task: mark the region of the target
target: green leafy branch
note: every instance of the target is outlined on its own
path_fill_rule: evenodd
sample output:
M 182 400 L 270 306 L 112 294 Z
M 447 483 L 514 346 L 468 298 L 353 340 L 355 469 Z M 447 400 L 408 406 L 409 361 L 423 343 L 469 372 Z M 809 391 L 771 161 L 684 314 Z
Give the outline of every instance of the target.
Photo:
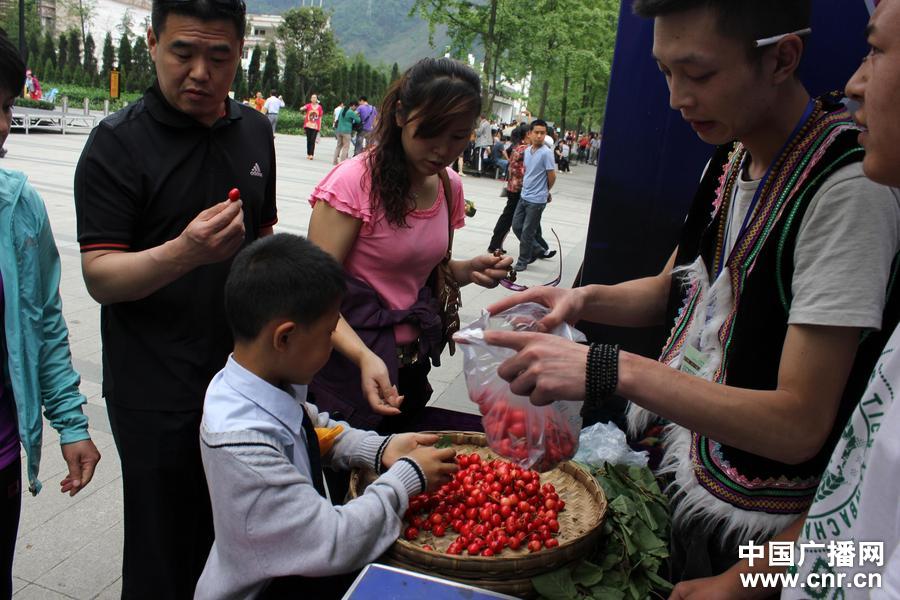
M 609 502 L 601 540 L 593 554 L 567 567 L 533 578 L 532 583 L 541 597 L 550 600 L 641 600 L 654 597 L 663 598 L 673 586 L 657 573 L 668 555 L 668 538 L 669 520 L 667 499 L 661 491 L 651 470 L 647 468 L 605 465 L 599 469 L 590 469 L 603 488 Z

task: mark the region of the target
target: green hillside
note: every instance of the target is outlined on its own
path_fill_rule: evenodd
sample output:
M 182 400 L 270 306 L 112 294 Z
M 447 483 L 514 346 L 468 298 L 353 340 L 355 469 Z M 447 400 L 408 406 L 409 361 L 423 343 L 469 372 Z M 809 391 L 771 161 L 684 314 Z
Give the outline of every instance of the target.
M 347 56 L 351 57 L 359 52 L 363 53 L 368 61 L 373 64 L 383 63 L 388 66 L 396 61 L 403 68 L 421 57 L 442 54 L 448 38 L 442 31 L 435 34 L 435 48 L 430 47 L 428 41 L 428 24 L 418 17 L 408 17 L 409 10 L 415 0 L 323 0 L 322 7 L 333 12 L 332 26 L 339 43 Z M 247 0 L 248 13 L 278 14 L 300 5 L 300 0 Z

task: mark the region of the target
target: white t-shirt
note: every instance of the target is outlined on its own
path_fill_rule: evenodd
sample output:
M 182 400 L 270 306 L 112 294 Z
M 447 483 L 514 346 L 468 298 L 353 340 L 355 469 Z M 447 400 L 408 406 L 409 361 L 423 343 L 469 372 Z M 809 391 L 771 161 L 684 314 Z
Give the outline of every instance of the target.
M 859 327 L 869 329 L 880 329 L 891 262 L 900 248 L 900 194 L 897 190 L 874 183 L 863 175 L 862 164 L 858 162 L 842 168 L 826 179 L 812 200 L 801 222 L 794 254 L 794 269 L 789 324 Z M 759 182 L 738 179 L 730 213 L 731 220 L 728 230 L 728 253 L 733 247 Z
M 568 145 L 564 143 L 560 145 L 560 151 L 563 158 L 568 158 L 570 153 L 570 149 Z
M 334 121 L 336 124 L 338 120 L 341 112 L 343 110 L 343 106 L 339 106 L 335 108 L 333 112 L 334 116 Z
M 265 112 L 268 114 L 273 114 L 277 115 L 279 112 L 285 105 L 284 101 L 280 98 L 275 96 L 271 96 L 265 101 L 264 106 Z
M 783 588 L 782 599 L 877 599 L 900 598 L 900 402 L 894 402 L 895 394 L 900 393 L 900 328 L 896 328 L 871 375 L 870 382 L 833 452 L 797 544 L 819 544 L 825 547 L 804 547 L 803 563 L 798 566 L 799 581 L 808 587 Z M 883 544 L 882 565 L 863 559 L 860 543 L 879 542 Z M 821 584 L 821 574 L 845 573 L 843 587 L 814 588 L 808 584 Z M 867 574 L 882 573 L 883 580 L 880 588 L 870 588 Z M 840 559 L 839 549 L 849 547 L 853 549 L 853 557 L 848 550 Z M 800 545 L 795 550 L 795 563 L 799 561 Z M 830 553 L 828 546 L 833 541 L 836 552 Z M 806 579 L 813 572 L 817 581 Z M 842 566 L 846 561 L 852 562 L 852 566 Z

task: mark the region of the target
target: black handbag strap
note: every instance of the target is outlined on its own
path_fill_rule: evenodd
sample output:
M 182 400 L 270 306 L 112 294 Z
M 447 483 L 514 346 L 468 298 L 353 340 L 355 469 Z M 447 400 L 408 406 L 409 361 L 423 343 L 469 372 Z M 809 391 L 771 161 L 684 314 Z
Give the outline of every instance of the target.
M 453 197 L 450 179 L 445 169 L 439 172 L 438 175 L 441 181 L 443 187 L 447 209 L 448 221 L 448 246 L 444 260 L 450 261 L 452 253 L 453 240 L 454 232 L 452 220 L 452 207 Z

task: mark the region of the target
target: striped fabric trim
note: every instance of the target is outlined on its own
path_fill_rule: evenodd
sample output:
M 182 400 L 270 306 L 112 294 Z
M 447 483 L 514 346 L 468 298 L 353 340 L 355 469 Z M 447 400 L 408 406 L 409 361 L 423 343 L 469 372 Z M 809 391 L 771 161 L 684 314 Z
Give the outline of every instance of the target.
M 109 242 L 100 242 L 102 243 L 86 244 L 80 246 L 80 250 L 82 253 L 91 251 L 104 249 L 115 250 L 130 250 L 130 245 L 128 244 Z

